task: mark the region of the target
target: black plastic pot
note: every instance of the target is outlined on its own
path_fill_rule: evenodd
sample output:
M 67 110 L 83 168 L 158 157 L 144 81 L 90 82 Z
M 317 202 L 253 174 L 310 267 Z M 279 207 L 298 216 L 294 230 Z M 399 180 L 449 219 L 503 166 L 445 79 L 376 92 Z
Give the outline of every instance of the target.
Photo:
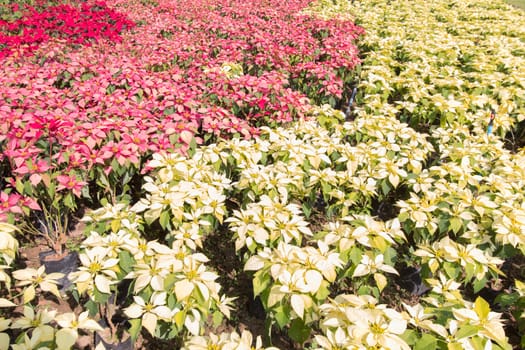
M 431 288 L 423 282 L 420 273 L 420 268 L 408 267 L 401 271 L 400 270 L 400 275 L 397 280 L 397 284 L 401 287 L 409 292 L 413 295 L 417 296 L 421 296 L 430 290 Z
M 64 277 L 59 280 L 58 281 L 60 291 L 66 291 L 72 284 L 68 278 L 68 274 L 77 270 L 79 266 L 78 252 L 71 252 L 62 258 L 58 260 L 52 259 L 46 259 L 47 257 L 57 254 L 53 251 L 46 251 L 39 253 L 39 257 L 41 264 L 45 266 L 46 273 L 54 273 L 58 272 L 64 274 Z

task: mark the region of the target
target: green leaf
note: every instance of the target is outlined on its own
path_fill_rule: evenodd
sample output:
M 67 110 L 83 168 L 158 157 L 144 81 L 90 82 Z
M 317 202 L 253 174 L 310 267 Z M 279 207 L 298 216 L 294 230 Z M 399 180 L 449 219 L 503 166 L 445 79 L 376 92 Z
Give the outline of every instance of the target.
M 167 229 L 170 223 L 170 215 L 169 211 L 162 211 L 159 218 L 159 222 L 162 227 L 162 228 Z
M 25 193 L 24 192 L 24 183 L 20 180 L 22 179 L 17 179 L 16 182 L 15 186 L 17 191 L 21 194 Z
M 475 273 L 475 265 L 470 263 L 467 263 L 464 268 L 465 270 L 465 281 L 470 281 L 473 277 Z
M 352 262 L 354 265 L 358 265 L 362 258 L 362 251 L 355 245 L 351 248 L 350 252 L 349 257 Z
M 391 188 L 391 187 L 387 181 L 382 181 L 381 183 L 381 187 L 382 191 L 385 196 L 390 192 Z
M 135 342 L 137 339 L 140 333 L 142 326 L 142 320 L 140 319 L 129 319 L 128 321 L 130 325 L 130 327 L 128 330 L 129 333 L 133 342 Z
M 112 220 L 111 223 L 111 231 L 117 233 L 121 226 L 121 221 L 117 219 L 118 220 Z
M 495 302 L 501 304 L 501 306 L 505 307 L 511 305 L 512 305 L 518 301 L 519 297 L 520 296 L 516 293 L 511 293 L 513 294 L 500 294 L 496 297 Z
M 460 270 L 459 266 L 452 263 L 449 263 L 445 262 L 442 266 L 446 273 L 448 277 L 452 279 L 456 279 L 460 271 Z
M 379 273 L 374 273 L 373 277 L 380 292 L 385 288 L 388 283 L 386 278 L 383 274 Z
M 216 311 L 212 314 L 212 318 L 214 327 L 218 327 L 222 322 L 224 318 L 224 316 L 220 311 Z
M 175 321 L 175 323 L 180 330 L 183 327 L 185 318 L 186 318 L 186 313 L 184 310 L 180 310 L 182 311 L 177 312 L 174 319 Z
M 416 343 L 413 349 L 416 350 L 433 350 L 437 348 L 437 339 L 433 336 L 429 334 L 423 334 L 419 340 Z
M 94 77 L 94 74 L 91 72 L 86 72 L 81 75 L 81 81 L 83 82 L 88 80 Z
M 196 138 L 194 137 L 193 136 L 189 144 L 188 155 L 191 157 L 193 157 L 196 152 L 197 147 Z
M 99 173 L 97 177 L 97 184 L 101 187 L 106 188 L 110 188 L 110 185 L 107 176 L 101 171 L 99 171 Z
M 451 343 L 447 344 L 448 348 L 446 349 L 451 350 L 463 350 L 464 348 L 462 344 L 457 342 L 453 342 L 455 343 Z
M 450 227 L 454 233 L 458 233 L 461 229 L 463 225 L 463 223 L 461 219 L 457 217 L 454 217 L 449 220 Z
M 70 192 L 66 194 L 64 198 L 64 205 L 68 208 L 73 209 L 75 208 L 75 204 L 73 196 L 74 195 Z
M 89 316 L 92 317 L 93 317 L 98 314 L 99 310 L 98 305 L 99 304 L 94 301 L 90 299 L 90 300 L 85 303 L 85 307 L 89 312 Z
M 330 294 L 329 285 L 330 284 L 325 281 L 323 281 L 323 282 L 315 295 L 315 298 L 319 301 L 324 301 Z
M 256 273 L 255 274 L 253 280 L 253 290 L 254 296 L 260 295 L 263 291 L 267 289 L 271 283 L 271 279 L 269 275 L 266 272 L 266 270 L 261 270 Z
M 485 278 L 481 278 L 483 279 L 475 279 L 473 283 L 473 287 L 474 293 L 478 293 L 480 290 L 484 288 L 487 282 L 487 279 Z
M 288 324 L 290 320 L 289 316 L 290 312 L 289 308 L 285 308 L 282 304 L 277 307 L 273 308 L 274 317 L 280 329 L 282 329 Z
M 312 207 L 309 203 L 305 202 L 302 205 L 303 212 L 306 218 L 308 219 L 310 216 L 312 211 Z
M 96 288 L 93 288 L 93 298 L 96 303 L 103 304 L 107 302 L 110 296 L 110 294 L 102 293 Z
M 404 333 L 400 335 L 401 340 L 402 339 L 410 346 L 414 345 L 418 340 L 420 338 L 419 333 L 418 334 L 415 330 L 409 329 L 407 329 Z
M 484 350 L 485 348 L 483 339 L 479 337 L 471 337 L 473 338 L 469 339 L 472 346 L 474 350 Z
M 123 272 L 127 275 L 132 269 L 135 263 L 135 259 L 134 259 L 129 251 L 122 251 L 118 253 L 119 257 L 119 265 Z
M 171 106 L 169 107 L 168 107 L 164 110 L 163 114 L 166 115 L 170 115 L 175 113 L 175 108 Z
M 291 324 L 289 329 L 288 334 L 293 341 L 303 344 L 309 337 L 311 332 L 311 327 L 307 326 L 301 319 L 294 319 Z
M 81 193 L 82 197 L 90 200 L 92 199 L 91 195 L 90 197 L 89 186 L 83 186 L 81 190 Z
M 470 325 L 463 325 L 457 332 L 455 336 L 457 340 L 458 339 L 467 338 L 477 334 L 480 328 L 481 327 Z
M 401 212 L 398 216 L 398 220 L 402 223 L 408 219 L 410 218 L 410 213 L 408 212 Z
M 480 319 L 487 319 L 488 316 L 490 311 L 490 306 L 488 302 L 483 299 L 483 298 L 478 296 L 474 304 L 474 310 L 477 314 Z
M 164 279 L 164 288 L 168 289 L 167 290 L 173 287 L 175 283 L 178 279 L 177 275 L 173 273 L 169 273 Z

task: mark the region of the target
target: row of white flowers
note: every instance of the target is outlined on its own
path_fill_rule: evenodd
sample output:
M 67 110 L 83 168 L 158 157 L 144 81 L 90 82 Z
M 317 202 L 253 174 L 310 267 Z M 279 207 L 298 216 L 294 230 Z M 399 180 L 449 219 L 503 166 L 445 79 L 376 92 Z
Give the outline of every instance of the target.
M 422 132 L 428 132 L 436 151 L 427 167 L 407 180 L 408 198 L 397 202 L 400 212 L 398 218 L 408 239 L 419 247 L 403 258 L 420 266 L 422 275 L 432 289 L 428 298 L 421 303 L 426 310 L 434 308 L 434 315 L 451 306 L 456 319 L 450 324 L 456 331 L 460 305 L 468 305 L 460 293 L 470 282 L 477 291 L 491 278 L 497 279 L 503 259 L 523 255 L 525 251 L 524 170 L 524 150 L 513 152 L 505 149 L 505 143 L 514 147 L 513 133 L 521 131 L 515 127 L 525 119 L 525 59 L 522 42 L 525 15 L 501 1 L 466 1 L 458 2 L 436 1 L 402 1 L 393 3 L 385 1 L 321 1 L 311 10 L 326 16 L 345 16 L 353 18 L 368 30 L 361 46 L 367 51 L 361 70 L 356 121 L 363 119 L 372 124 L 378 116 L 404 121 Z M 502 346 L 503 329 L 494 322 L 489 322 L 495 329 L 479 332 Z M 487 307 L 480 299 L 474 307 L 478 316 L 484 315 L 486 321 L 499 319 L 495 314 L 489 315 Z M 481 348 L 483 342 L 463 339 L 459 348 Z M 491 111 L 496 115 L 492 132 L 488 127 Z M 516 279 L 516 295 L 522 295 L 523 284 Z M 513 317 L 525 317 L 519 305 Z M 479 323 L 470 311 L 470 324 Z M 432 330 L 444 338 L 444 331 Z M 434 292 L 442 295 L 436 299 Z

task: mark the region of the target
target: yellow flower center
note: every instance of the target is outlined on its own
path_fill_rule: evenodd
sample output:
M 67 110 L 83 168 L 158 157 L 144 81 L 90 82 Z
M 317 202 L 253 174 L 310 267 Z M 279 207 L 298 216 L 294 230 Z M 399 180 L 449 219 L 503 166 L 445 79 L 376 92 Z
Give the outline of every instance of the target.
M 102 268 L 102 265 L 98 262 L 92 262 L 89 266 L 89 270 L 91 273 L 95 273 L 99 272 Z
M 370 327 L 372 333 L 377 334 L 383 334 L 385 330 L 383 326 L 380 324 L 373 322 Z
M 196 278 L 198 274 L 197 275 L 197 271 L 193 270 L 191 270 L 186 273 L 186 276 L 188 280 L 192 280 Z

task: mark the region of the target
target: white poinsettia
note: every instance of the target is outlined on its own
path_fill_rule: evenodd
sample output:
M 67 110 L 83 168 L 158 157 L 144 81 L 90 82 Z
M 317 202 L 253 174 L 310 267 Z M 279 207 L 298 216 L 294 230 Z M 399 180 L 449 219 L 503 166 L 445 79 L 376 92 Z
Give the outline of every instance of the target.
M 8 265 L 10 265 L 16 256 L 18 249 L 19 244 L 17 239 L 13 236 L 18 230 L 15 226 L 5 222 L 0 222 L 0 258 Z
M 6 350 L 9 348 L 10 342 L 10 335 L 6 332 L 5 331 L 10 328 L 11 327 L 9 327 L 12 321 L 11 319 L 6 319 L 2 317 L 1 319 L 0 317 L 0 350 Z
M 256 350 L 279 350 L 274 347 L 263 347 L 260 336 L 256 337 L 254 345 L 252 333 L 247 330 L 243 330 L 240 334 L 235 331 L 231 332 L 223 332 L 217 335 L 213 333 L 205 336 L 197 335 L 192 337 L 186 341 L 181 350 L 206 350 L 210 349 L 225 350 L 247 350 L 251 349 Z
M 409 324 L 422 329 L 426 330 L 430 330 L 437 333 L 443 337 L 447 336 L 445 327 L 440 324 L 433 322 L 434 315 L 426 310 L 424 306 L 419 303 L 412 306 L 402 302 L 403 307 L 405 308 L 406 312 L 402 314 Z
M 447 301 L 462 304 L 464 303 L 463 297 L 460 291 L 461 283 L 458 282 L 452 279 L 447 278 L 445 274 L 439 273 L 438 275 L 439 279 L 435 279 L 431 278 L 425 280 L 432 288 L 432 292 L 443 296 Z
M 117 282 L 117 276 L 116 271 L 119 260 L 118 258 L 109 258 L 108 253 L 111 249 L 101 246 L 89 248 L 79 254 L 81 265 L 77 271 L 71 273 L 69 277 L 76 285 L 80 293 L 82 294 L 87 291 L 91 294 L 95 286 L 99 292 L 107 294 L 111 293 L 111 286 Z
M 71 349 L 75 344 L 78 338 L 78 330 L 102 331 L 104 329 L 94 320 L 89 318 L 89 311 L 84 311 L 77 316 L 76 314 L 71 312 L 57 315 L 55 320 L 61 328 L 57 331 L 55 336 L 58 349 Z
M 5 284 L 7 289 L 10 289 L 11 287 L 11 276 L 6 271 L 10 270 L 12 268 L 8 265 L 0 265 L 0 282 L 6 283 Z M 5 300 L 7 300 L 8 299 L 2 298 L 0 299 Z
M 36 295 L 36 288 L 38 287 L 45 292 L 50 292 L 58 298 L 62 298 L 57 286 L 58 280 L 65 276 L 63 273 L 55 273 L 45 274 L 45 266 L 41 265 L 38 269 L 29 268 L 13 271 L 13 277 L 18 281 L 15 286 L 24 287 L 23 297 L 24 303 L 28 303 L 34 299 Z
M 148 301 L 139 296 L 133 296 L 133 303 L 123 311 L 130 319 L 136 319 L 140 318 L 142 321 L 142 325 L 150 334 L 155 335 L 155 330 L 159 320 L 170 321 L 173 314 L 171 309 L 166 306 L 166 292 L 154 292 Z
M 324 350 L 349 349 L 355 348 L 356 346 L 352 341 L 350 336 L 341 328 L 338 328 L 334 331 L 328 329 L 325 335 L 315 334 L 315 340 L 318 345 L 317 350 L 323 349 Z
M 135 279 L 134 289 L 134 293 L 138 293 L 143 289 L 149 286 L 156 291 L 160 291 L 164 290 L 164 283 L 166 278 L 170 273 L 169 265 L 163 261 L 155 257 L 151 257 L 145 262 L 140 262 L 135 265 L 132 272 L 126 277 Z
M 361 261 L 357 266 L 353 273 L 353 277 L 358 277 L 367 275 L 375 273 L 381 271 L 398 275 L 398 273 L 395 268 L 387 264 L 384 264 L 384 254 L 379 254 L 375 256 L 371 256 L 364 254 Z
M 388 344 L 388 349 L 397 349 L 410 350 L 410 346 L 399 336 L 405 332 L 407 326 L 406 322 L 400 314 L 394 310 L 390 309 L 386 309 L 380 314 L 371 313 L 364 310 L 357 310 L 355 311 L 361 321 L 355 323 L 351 328 L 350 335 L 356 339 L 361 341 L 362 344 L 370 347 L 374 347 Z
M 10 327 L 13 329 L 32 330 L 31 342 L 35 341 L 42 342 L 53 340 L 55 332 L 54 329 L 50 324 L 56 318 L 57 311 L 55 310 L 40 309 L 36 311 L 30 306 L 24 306 L 23 311 L 23 316 L 14 320 Z
M 40 344 L 47 341 L 41 338 L 41 334 L 38 332 L 33 332 L 30 337 L 27 333 L 23 334 L 21 341 L 15 344 L 11 344 L 11 350 L 31 350 L 35 349 L 44 350 L 51 350 L 51 349 Z
M 399 337 L 407 329 L 407 322 L 402 314 L 382 304 L 378 304 L 376 299 L 370 296 L 362 295 L 338 295 L 332 300 L 320 306 L 320 324 L 323 336 L 319 337 L 321 348 L 326 349 L 334 349 L 334 344 L 345 344 L 345 348 L 351 348 L 386 346 L 390 349 L 406 349 L 410 347 Z
M 488 303 L 480 297 L 478 297 L 472 307 L 457 309 L 452 309 L 455 319 L 457 320 L 462 324 L 468 324 L 481 327 L 480 328 L 479 334 L 501 343 L 506 343 L 506 337 L 501 318 L 502 314 L 491 311 Z
M 193 254 L 193 255 L 185 257 L 183 261 L 183 267 L 179 278 L 174 285 L 174 290 L 177 300 L 181 301 L 186 299 L 197 289 L 201 294 L 205 300 L 209 299 L 210 295 L 214 295 L 218 293 L 219 286 L 217 285 L 215 281 L 218 277 L 216 273 L 209 271 L 204 263 L 208 260 L 200 254 Z

